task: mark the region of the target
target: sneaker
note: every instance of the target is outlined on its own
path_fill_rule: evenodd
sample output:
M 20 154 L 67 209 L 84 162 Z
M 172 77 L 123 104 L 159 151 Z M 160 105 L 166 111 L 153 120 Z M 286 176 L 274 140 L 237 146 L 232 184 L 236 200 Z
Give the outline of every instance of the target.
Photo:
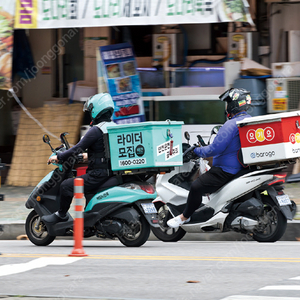
M 189 218 L 186 220 L 185 221 L 181 220 L 180 216 L 179 215 L 167 221 L 167 225 L 172 228 L 177 228 L 185 223 L 188 223 L 189 222 L 191 218 Z
M 51 224 L 55 224 L 61 222 L 65 222 L 69 220 L 68 216 L 61 217 L 57 211 L 56 213 L 54 213 L 50 215 L 48 215 L 44 216 L 40 219 L 46 223 Z

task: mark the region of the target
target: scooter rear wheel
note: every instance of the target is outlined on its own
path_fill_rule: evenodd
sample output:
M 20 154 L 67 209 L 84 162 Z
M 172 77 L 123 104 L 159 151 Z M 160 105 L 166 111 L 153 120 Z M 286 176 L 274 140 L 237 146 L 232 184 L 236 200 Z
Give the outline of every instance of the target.
M 281 238 L 285 232 L 287 225 L 287 219 L 283 215 L 279 208 L 273 201 L 269 196 L 262 196 L 262 201 L 264 205 L 264 209 L 263 216 L 260 217 L 264 225 L 262 229 L 258 230 L 253 233 L 253 239 L 259 242 L 275 242 Z
M 176 229 L 172 228 L 170 228 L 166 225 L 167 219 L 168 221 L 170 215 L 168 209 L 168 207 L 162 203 L 156 205 L 157 211 L 158 211 L 158 215 L 160 227 L 156 228 L 152 227 L 151 229 L 154 235 L 160 240 L 164 242 L 176 242 L 180 240 L 185 236 L 186 232 L 180 227 Z
M 139 222 L 135 223 L 136 228 L 131 230 L 137 231 L 136 232 L 133 236 L 131 232 L 129 232 L 124 234 L 123 236 L 119 237 L 120 242 L 124 245 L 128 247 L 139 247 L 143 245 L 148 239 L 150 234 L 150 226 L 148 222 L 145 218 L 145 217 L 141 215 L 140 218 Z
M 46 246 L 50 244 L 54 241 L 55 237 L 56 236 L 50 236 L 47 231 L 45 224 L 41 221 L 39 221 L 39 225 L 37 223 L 40 217 L 39 216 L 34 209 L 33 211 L 31 211 L 27 217 L 25 227 L 26 233 L 30 241 L 34 244 L 38 246 Z M 36 228 L 37 226 L 38 225 L 38 228 Z

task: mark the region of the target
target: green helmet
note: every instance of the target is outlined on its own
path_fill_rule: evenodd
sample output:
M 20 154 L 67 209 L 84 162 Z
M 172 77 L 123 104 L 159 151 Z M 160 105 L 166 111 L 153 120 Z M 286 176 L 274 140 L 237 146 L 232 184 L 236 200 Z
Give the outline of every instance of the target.
M 110 94 L 106 93 L 101 93 L 93 96 L 88 99 L 84 105 L 83 111 L 86 111 L 90 112 L 92 120 L 99 119 L 104 113 L 108 112 L 112 113 L 110 114 L 112 115 L 114 111 L 114 103 Z

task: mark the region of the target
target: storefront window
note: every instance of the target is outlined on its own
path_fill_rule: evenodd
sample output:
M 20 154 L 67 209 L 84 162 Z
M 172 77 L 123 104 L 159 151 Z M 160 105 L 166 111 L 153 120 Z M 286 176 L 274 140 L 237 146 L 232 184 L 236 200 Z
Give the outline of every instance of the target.
M 223 124 L 226 120 L 224 103 L 219 100 L 202 100 L 200 101 L 163 101 L 155 103 L 155 115 L 156 121 L 160 121 L 168 119 L 173 120 L 180 121 L 184 121 L 185 124 Z

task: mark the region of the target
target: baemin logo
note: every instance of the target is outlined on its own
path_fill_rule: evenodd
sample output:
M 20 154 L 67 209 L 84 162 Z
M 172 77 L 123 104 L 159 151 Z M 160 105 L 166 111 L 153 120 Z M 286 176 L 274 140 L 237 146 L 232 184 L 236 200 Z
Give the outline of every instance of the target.
M 275 156 L 275 151 L 270 151 L 268 152 L 260 152 L 260 153 L 258 152 L 254 153 L 253 151 L 250 155 L 250 156 L 252 159 L 257 158 L 270 157 L 270 158 L 274 156 Z

